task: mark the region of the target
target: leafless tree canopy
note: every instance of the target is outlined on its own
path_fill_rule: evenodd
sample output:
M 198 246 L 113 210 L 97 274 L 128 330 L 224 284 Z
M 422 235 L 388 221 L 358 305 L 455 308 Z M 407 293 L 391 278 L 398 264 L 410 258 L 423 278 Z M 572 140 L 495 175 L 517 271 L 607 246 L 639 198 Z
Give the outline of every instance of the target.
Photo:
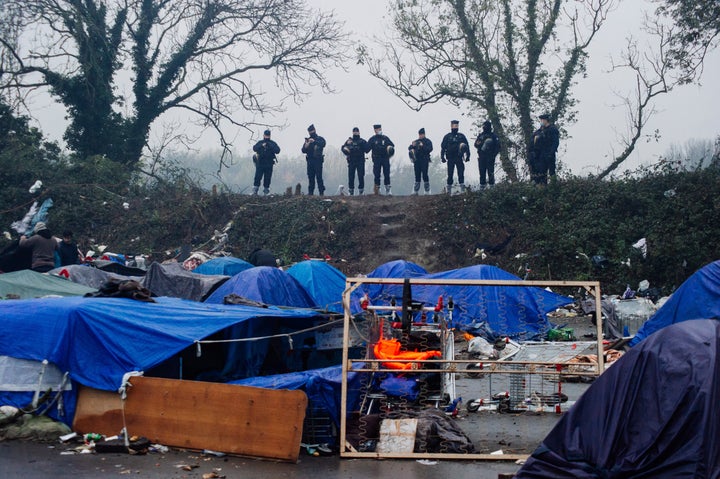
M 501 157 L 503 169 L 512 182 L 518 179 L 517 158 L 525 158 L 532 136 L 536 115 L 548 111 L 554 119 L 568 124 L 574 120 L 574 100 L 571 93 L 572 87 L 578 76 L 583 74 L 588 47 L 614 5 L 614 0 L 582 0 L 574 1 L 552 0 L 396 0 L 394 22 L 398 35 L 382 43 L 384 57 L 372 57 L 364 49 L 359 52 L 361 61 L 368 61 L 371 74 L 380 79 L 412 108 L 419 109 L 425 105 L 443 100 L 468 107 L 470 116 L 481 120 L 490 119 L 499 135 L 505 139 Z
M 21 99 L 32 89 L 46 88 L 66 106 L 71 123 L 65 135 L 70 147 L 82 156 L 101 154 L 130 166 L 138 165 L 153 121 L 174 108 L 191 111 L 206 126 L 216 130 L 225 151 L 229 151 L 228 129 L 250 128 L 261 115 L 283 108 L 276 92 L 282 92 L 285 99 L 300 100 L 308 84 L 319 84 L 328 90 L 324 70 L 339 63 L 346 40 L 342 24 L 331 14 L 312 9 L 302 0 L 5 0 L 0 17 L 0 87 L 5 94 Z

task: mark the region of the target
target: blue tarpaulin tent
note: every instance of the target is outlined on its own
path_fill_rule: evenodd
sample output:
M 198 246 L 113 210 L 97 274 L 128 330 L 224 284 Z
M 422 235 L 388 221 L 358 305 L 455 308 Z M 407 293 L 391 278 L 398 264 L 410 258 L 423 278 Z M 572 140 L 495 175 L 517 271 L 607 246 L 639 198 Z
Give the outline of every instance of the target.
M 629 345 L 634 346 L 653 333 L 671 324 L 693 319 L 715 318 L 720 320 L 720 261 L 716 261 L 705 266 L 696 272 L 680 286 L 660 309 L 643 324 Z
M 267 328 L 270 323 L 281 323 L 287 328 L 301 329 L 308 327 L 317 316 L 315 312 L 308 310 L 261 308 L 237 305 L 216 305 L 163 297 L 157 298 L 154 304 L 123 298 L 82 298 L 76 297 L 5 301 L 0 301 L 0 315 L 3 319 L 3 326 L 0 330 L 0 355 L 39 361 L 46 360 L 56 365 L 63 372 L 69 372 L 72 381 L 94 388 L 104 390 L 116 390 L 121 386 L 123 375 L 133 371 L 144 371 L 159 364 L 200 340 L 220 331 L 243 327 L 243 335 L 230 337 L 256 337 L 268 333 Z
M 192 271 L 192 273 L 210 275 L 221 275 L 232 276 L 253 267 L 251 263 L 235 257 L 217 257 L 203 263 Z
M 244 379 L 230 382 L 235 384 L 273 389 L 301 389 L 307 393 L 311 408 L 322 410 L 328 413 L 339 429 L 340 425 L 342 371 L 341 366 L 332 366 L 330 367 L 292 373 Z M 348 387 L 347 410 L 354 411 L 358 409 L 358 403 L 360 395 L 362 375 L 352 372 L 348 372 Z M 356 362 L 355 367 L 362 368 L 362 364 Z
M 713 320 L 692 320 L 669 326 L 652 335 L 630 350 L 597 379 L 560 421 L 514 477 L 518 479 L 537 479 L 704 478 L 720 478 L 720 422 L 717 418 L 717 407 L 720 394 L 720 322 Z
M 478 330 L 490 337 L 507 336 L 522 340 L 527 340 L 543 337 L 550 327 L 546 315 L 561 306 L 572 303 L 573 299 L 535 287 L 501 286 L 429 286 L 413 285 L 412 290 L 412 299 L 423 302 L 429 306 L 435 305 L 442 294 L 446 306 L 450 296 L 454 300 L 453 326 L 470 331 Z M 478 265 L 470 267 L 416 277 L 437 280 L 461 280 L 466 279 L 489 280 L 520 280 L 520 278 L 497 267 L 486 265 Z M 388 285 L 380 286 L 374 300 L 371 295 L 371 302 L 377 303 L 378 299 L 386 304 L 391 290 Z M 394 294 L 399 305 L 402 298 L 402 286 L 391 286 L 398 292 Z
M 368 278 L 400 278 L 400 279 L 421 277 L 428 273 L 424 268 L 414 263 L 403 260 L 395 260 L 381 265 L 367 275 Z M 379 301 L 389 302 L 392 297 L 396 297 L 399 301 L 402 296 L 402 285 L 388 285 L 366 284 L 362 288 L 373 304 Z
M 343 313 L 342 295 L 346 285 L 346 277 L 342 272 L 323 261 L 309 260 L 295 264 L 287 270 L 287 274 L 295 278 L 318 306 L 329 311 Z M 359 302 L 362 296 L 361 291 L 355 290 L 351 297 L 351 313 L 356 315 L 360 310 Z
M 222 304 L 227 295 L 234 294 L 251 300 L 273 305 L 303 308 L 312 308 L 317 306 L 309 295 L 296 279 L 280 269 L 271 267 L 255 267 L 238 273 L 212 293 L 205 301 L 205 303 Z

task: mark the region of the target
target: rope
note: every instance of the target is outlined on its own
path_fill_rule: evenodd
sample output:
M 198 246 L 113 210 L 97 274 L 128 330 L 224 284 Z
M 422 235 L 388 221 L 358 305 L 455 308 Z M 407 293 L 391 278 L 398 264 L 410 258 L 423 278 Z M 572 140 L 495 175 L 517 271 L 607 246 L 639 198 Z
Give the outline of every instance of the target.
M 197 355 L 198 358 L 202 355 L 201 344 L 234 343 L 256 341 L 277 338 L 287 338 L 291 349 L 293 349 L 293 343 L 292 336 L 308 332 L 326 328 L 328 327 L 344 321 L 344 319 L 338 319 L 338 320 L 289 333 L 284 333 L 272 335 L 256 337 L 244 338 L 213 340 L 195 340 Z

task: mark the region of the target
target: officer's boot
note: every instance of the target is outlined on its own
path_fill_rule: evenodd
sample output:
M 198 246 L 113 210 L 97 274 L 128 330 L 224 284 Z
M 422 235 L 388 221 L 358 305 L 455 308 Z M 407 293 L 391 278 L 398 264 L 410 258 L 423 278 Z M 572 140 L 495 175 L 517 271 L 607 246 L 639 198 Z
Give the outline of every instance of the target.
M 460 185 L 459 183 L 460 188 L 460 192 L 463 193 L 467 190 L 466 189 L 465 185 L 461 183 Z
M 354 195 L 354 188 L 349 188 L 349 195 L 352 196 Z
M 270 191 L 269 188 L 265 188 L 263 189 L 263 193 L 266 197 L 268 195 Z
M 259 186 L 253 186 L 252 195 L 254 196 L 258 195 Z
M 380 186 L 376 184 L 374 187 L 373 194 L 375 195 L 379 195 Z
M 424 190 L 426 195 L 432 194 L 431 193 L 430 188 L 430 184 L 429 182 L 425 182 L 424 185 Z
M 420 188 L 420 182 L 415 182 L 414 184 L 413 191 L 413 195 L 417 196 Z
M 364 189 L 360 188 L 359 190 L 358 188 L 358 196 L 362 196 L 364 193 Z
M 387 197 L 388 196 L 392 196 L 391 189 L 391 185 L 385 185 L 385 189 Z

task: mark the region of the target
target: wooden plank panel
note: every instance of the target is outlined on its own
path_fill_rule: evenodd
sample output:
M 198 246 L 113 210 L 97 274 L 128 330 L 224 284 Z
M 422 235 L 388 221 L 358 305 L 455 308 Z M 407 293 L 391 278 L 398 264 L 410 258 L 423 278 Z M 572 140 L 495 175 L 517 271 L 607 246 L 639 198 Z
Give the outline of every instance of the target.
M 81 434 L 90 433 L 98 433 L 109 436 L 115 435 L 120 433 L 123 427 L 122 416 L 122 401 L 119 393 L 111 391 L 104 391 L 82 386 L 79 386 L 78 397 L 75 415 L 73 421 L 73 430 Z
M 147 436 L 151 441 L 171 446 L 195 449 L 207 449 L 234 454 L 296 462 L 298 458 L 304 418 L 308 402 L 307 397 L 303 391 L 276 390 L 203 382 L 142 377 L 132 377 L 124 411 L 129 435 Z

